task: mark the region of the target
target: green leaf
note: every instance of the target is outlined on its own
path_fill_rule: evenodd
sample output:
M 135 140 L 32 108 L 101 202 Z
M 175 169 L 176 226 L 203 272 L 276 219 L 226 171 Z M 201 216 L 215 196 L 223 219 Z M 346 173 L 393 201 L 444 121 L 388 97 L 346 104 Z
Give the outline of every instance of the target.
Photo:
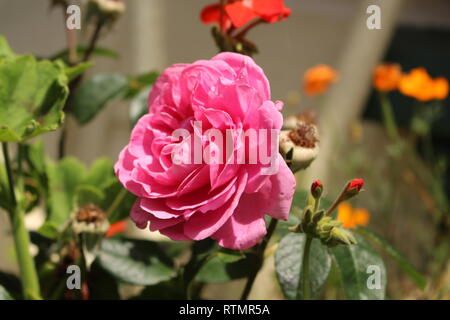
M 230 255 L 225 253 L 217 253 L 212 256 L 199 271 L 195 278 L 196 281 L 211 283 L 221 283 L 243 278 L 247 277 L 250 271 L 254 266 L 256 262 L 254 255 L 250 254 L 245 257 L 238 260 L 237 261 L 235 256 L 230 259 Z M 227 261 L 232 261 L 236 261 L 228 263 Z
M 128 89 L 124 96 L 125 99 L 129 99 L 134 98 L 143 90 L 154 84 L 159 75 L 159 73 L 155 71 L 150 71 L 152 72 L 145 73 L 131 78 L 128 87 Z
M 104 269 L 117 279 L 124 282 L 137 285 L 153 285 L 173 278 L 176 274 L 172 262 L 159 247 L 157 243 L 149 241 L 137 240 L 109 239 L 103 239 L 99 256 L 99 262 Z
M 13 300 L 12 296 L 10 295 L 2 285 L 0 285 L 0 300 Z
M 0 59 L 5 58 L 14 58 L 15 56 L 15 55 L 12 49 L 10 48 L 8 43 L 6 39 L 3 35 L 0 34 Z
M 89 272 L 89 277 L 96 280 L 88 282 L 89 288 L 89 292 L 90 300 L 120 300 L 119 287 L 118 281 L 111 275 L 102 268 L 96 261 L 92 266 Z
M 33 56 L 21 56 L 11 59 L 0 59 L 0 142 L 20 142 L 46 132 L 56 130 L 62 123 L 64 118 L 63 107 L 68 95 L 67 78 L 63 69 L 57 64 L 47 61 L 37 62 Z
M 339 245 L 331 249 L 332 254 L 336 262 L 341 278 L 344 290 L 348 299 L 355 300 L 380 300 L 384 299 L 387 279 L 385 267 L 383 261 L 374 248 L 362 237 L 355 233 L 354 235 L 358 243 L 355 245 Z M 372 280 L 377 278 L 375 277 L 379 276 L 379 288 L 375 287 L 371 288 L 369 284 L 373 285 Z M 374 272 L 371 268 L 378 270 Z
M 130 121 L 131 127 L 134 127 L 135 125 L 141 117 L 147 113 L 148 113 L 148 97 L 151 89 L 151 85 L 143 90 L 131 101 L 130 108 Z
M 419 288 L 424 289 L 426 285 L 426 281 L 422 274 L 399 252 L 395 248 L 379 235 L 372 231 L 366 228 L 358 227 L 356 231 L 365 237 L 370 241 L 372 241 L 384 249 L 385 252 L 396 262 L 403 272 L 404 272 L 416 283 Z
M 76 188 L 74 196 L 74 200 L 77 206 L 80 207 L 87 204 L 93 204 L 100 207 L 105 197 L 105 194 L 99 189 L 91 185 L 80 185 Z
M 294 233 L 288 233 L 281 241 L 278 246 L 275 256 L 275 266 L 278 281 L 286 298 L 291 299 L 303 298 L 303 283 L 302 278 L 300 278 L 303 260 L 303 255 L 306 238 L 304 234 Z M 322 245 L 318 239 L 313 239 L 310 251 L 310 282 L 311 294 L 313 297 L 319 294 L 327 278 L 331 268 L 331 258 L 328 253 L 327 248 Z
M 108 186 L 111 179 L 115 177 L 112 161 L 108 158 L 99 158 L 92 164 L 88 174 L 83 184 L 91 185 L 99 189 L 103 189 Z
M 110 73 L 99 73 L 94 75 L 89 79 L 84 82 L 76 92 L 70 111 L 81 125 L 84 125 L 91 121 L 97 114 L 100 111 L 105 107 L 107 103 L 119 96 L 126 88 L 128 84 L 128 80 L 126 76 L 120 74 Z
M 49 182 L 49 214 L 47 219 L 59 226 L 67 221 L 73 208 L 74 197 L 76 189 L 83 181 L 86 175 L 86 170 L 83 164 L 74 158 L 68 157 L 56 163 L 49 161 L 47 165 L 47 170 Z
M 67 67 L 65 68 L 65 72 L 69 80 L 70 81 L 76 78 L 92 67 L 94 64 L 91 62 L 83 62 L 85 63 L 81 63 L 72 67 Z
M 225 263 L 231 263 L 236 262 L 245 258 L 245 255 L 240 251 L 233 250 L 227 249 L 221 249 L 221 250 L 217 252 L 217 257 L 222 261 Z
M 136 196 L 129 192 L 125 189 L 123 187 L 116 177 L 111 178 L 103 190 L 105 197 L 100 207 L 105 211 L 109 213 L 108 219 L 111 224 L 125 219 L 129 216 L 131 209 L 133 205 L 136 200 Z M 112 212 L 108 212 L 113 204 L 117 199 L 121 200 L 118 206 L 116 206 Z
M 50 221 L 46 221 L 38 230 L 37 232 L 41 235 L 47 238 L 51 239 L 55 239 L 57 238 L 59 234 L 58 227 L 54 222 Z
M 119 54 L 115 51 L 111 49 L 103 47 L 96 47 L 92 52 L 93 57 L 94 56 L 98 56 L 108 58 L 117 59 L 119 58 Z M 61 59 L 67 62 L 68 60 L 69 55 L 69 51 L 66 49 L 57 53 L 49 58 L 49 60 L 54 60 Z M 86 52 L 86 46 L 81 45 L 77 47 L 77 54 L 81 56 L 82 55 Z

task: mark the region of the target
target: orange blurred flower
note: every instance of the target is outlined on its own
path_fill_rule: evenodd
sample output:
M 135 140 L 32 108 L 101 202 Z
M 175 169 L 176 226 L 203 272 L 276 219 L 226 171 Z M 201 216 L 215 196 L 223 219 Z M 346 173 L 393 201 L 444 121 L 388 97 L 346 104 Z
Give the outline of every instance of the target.
M 420 101 L 426 102 L 435 99 L 441 100 L 446 98 L 448 94 L 448 81 L 444 78 L 440 77 L 433 80 L 424 67 L 420 67 L 411 70 L 408 74 L 403 75 L 400 81 L 399 88 L 400 92 L 406 95 L 414 98 Z
M 320 64 L 309 69 L 305 73 L 304 78 L 304 82 L 303 86 L 305 94 L 310 96 L 314 96 L 325 92 L 332 83 L 337 81 L 338 76 L 337 71 L 329 66 L 324 64 Z
M 374 70 L 373 75 L 373 84 L 376 89 L 380 91 L 385 91 L 383 92 L 391 91 L 397 89 L 402 76 L 401 69 L 400 65 L 396 64 L 389 64 L 381 64 L 377 66 Z
M 346 228 L 353 229 L 357 226 L 366 226 L 369 222 L 370 218 L 370 214 L 367 209 L 361 208 L 353 208 L 351 204 L 347 202 L 342 202 L 338 207 L 338 215 L 337 220 L 342 222 L 343 226 Z
M 448 96 L 449 90 L 449 86 L 448 81 L 446 78 L 440 77 L 439 78 L 435 78 L 434 83 L 434 87 L 435 93 L 434 91 L 435 97 L 435 99 L 443 100 Z

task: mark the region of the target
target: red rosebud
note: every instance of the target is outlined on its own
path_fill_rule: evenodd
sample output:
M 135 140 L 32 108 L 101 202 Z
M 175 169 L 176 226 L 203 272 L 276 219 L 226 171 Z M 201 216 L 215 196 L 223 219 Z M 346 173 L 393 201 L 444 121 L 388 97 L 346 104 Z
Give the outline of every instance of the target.
M 320 180 L 317 180 L 313 182 L 311 186 L 311 192 L 312 196 L 316 199 L 320 198 L 320 197 L 322 194 L 323 190 L 323 186 Z
M 364 184 L 364 180 L 359 178 L 358 179 L 354 179 L 348 184 L 347 189 L 348 191 L 356 188 L 358 192 L 361 190 Z
M 127 228 L 126 221 L 124 220 L 111 224 L 105 235 L 106 238 L 109 238 L 115 235 L 115 234 L 125 232 Z

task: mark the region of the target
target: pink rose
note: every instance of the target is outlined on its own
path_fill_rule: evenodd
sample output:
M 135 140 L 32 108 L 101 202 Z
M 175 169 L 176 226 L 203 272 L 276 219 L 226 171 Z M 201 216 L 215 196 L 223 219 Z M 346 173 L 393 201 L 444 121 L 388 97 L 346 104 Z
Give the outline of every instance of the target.
M 264 214 L 280 219 L 287 220 L 295 187 L 294 176 L 278 153 L 277 141 L 282 122 L 281 110 L 282 102 L 271 102 L 269 83 L 261 68 L 249 57 L 234 53 L 222 53 L 209 60 L 202 60 L 189 64 L 177 64 L 166 69 L 156 82 L 149 96 L 149 113 L 141 118 L 132 131 L 129 144 L 123 149 L 115 166 L 116 174 L 124 187 L 139 197 L 131 211 L 131 217 L 138 227 L 156 230 L 174 240 L 200 240 L 210 237 L 218 241 L 220 246 L 233 249 L 246 249 L 258 243 L 266 233 Z M 210 147 L 209 153 L 214 161 L 195 161 L 193 140 L 199 141 L 203 151 Z M 220 153 L 221 142 L 207 134 L 209 129 L 223 133 L 223 141 L 230 137 L 231 147 Z M 258 159 L 256 163 L 249 158 L 253 151 L 258 155 L 261 149 L 271 156 L 271 164 Z M 248 130 L 258 132 L 258 139 L 252 143 L 243 143 L 242 136 Z M 174 154 L 184 149 L 184 162 L 174 161 Z M 181 138 L 173 133 L 178 129 L 188 134 Z M 261 129 L 277 133 L 276 137 L 265 135 Z M 263 144 L 265 140 L 270 141 L 270 146 Z M 195 124 L 201 123 L 201 131 Z M 264 170 L 276 168 L 273 172 Z

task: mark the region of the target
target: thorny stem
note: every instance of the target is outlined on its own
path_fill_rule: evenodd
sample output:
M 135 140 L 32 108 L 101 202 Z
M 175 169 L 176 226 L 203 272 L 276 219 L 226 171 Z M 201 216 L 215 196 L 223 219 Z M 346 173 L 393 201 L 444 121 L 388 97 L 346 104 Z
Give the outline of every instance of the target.
M 10 159 L 8 149 L 7 143 L 2 143 L 2 148 L 9 187 L 11 205 L 10 212 L 10 217 L 12 228 L 12 232 L 14 240 L 16 253 L 21 277 L 23 294 L 23 298 L 28 299 L 40 299 L 40 286 L 33 258 L 30 253 L 30 240 L 28 232 L 25 225 L 25 218 L 24 213 L 20 207 L 14 188 L 14 182 Z M 19 162 L 22 160 L 19 156 Z
M 253 285 L 255 281 L 256 277 L 262 266 L 264 255 L 265 250 L 276 228 L 278 220 L 273 218 L 272 218 L 268 228 L 267 234 L 259 245 L 257 249 L 257 256 L 258 262 L 253 269 L 248 278 L 242 294 L 240 300 L 247 300 L 250 293 Z

